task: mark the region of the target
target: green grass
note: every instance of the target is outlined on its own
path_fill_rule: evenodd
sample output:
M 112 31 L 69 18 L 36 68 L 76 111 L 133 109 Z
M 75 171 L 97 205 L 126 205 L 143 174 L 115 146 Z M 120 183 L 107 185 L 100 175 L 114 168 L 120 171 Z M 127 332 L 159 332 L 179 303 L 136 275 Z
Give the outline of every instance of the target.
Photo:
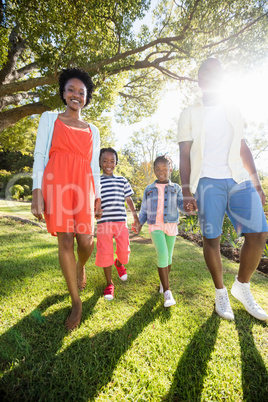
M 268 332 L 267 323 L 258 321 L 247 314 L 240 303 L 230 296 L 236 320 L 231 322 L 221 319 L 214 313 L 214 292 L 210 276 L 205 266 L 201 248 L 180 238 L 176 240 L 170 283 L 177 304 L 168 310 L 163 307 L 163 296 L 158 293 L 159 280 L 155 262 L 155 250 L 151 244 L 131 243 L 131 256 L 128 270 L 129 280 L 125 283 L 121 282 L 114 271 L 115 298 L 111 303 L 103 299 L 102 294 L 105 284 L 103 272 L 94 265 L 95 251 L 87 264 L 87 287 L 81 294 L 83 305 L 83 317 L 79 329 L 70 334 L 66 333 L 63 325 L 70 307 L 70 299 L 58 264 L 57 253 L 57 239 L 38 227 L 2 218 L 0 222 L 0 276 L 0 363 L 1 371 L 0 398 L 9 401 L 233 401 L 268 401 Z M 267 291 L 268 279 L 256 272 L 252 279 L 252 287 L 256 300 L 268 311 Z M 224 276 L 226 286 L 230 289 L 239 265 L 224 259 Z M 11 215 L 28 216 L 29 206 L 23 206 L 23 214 L 19 210 Z
M 0 200 L 0 216 L 3 215 L 19 216 L 26 219 L 30 219 L 37 222 L 38 221 L 31 213 L 31 203 L 29 202 L 20 202 L 13 200 L 2 200 L 4 199 Z

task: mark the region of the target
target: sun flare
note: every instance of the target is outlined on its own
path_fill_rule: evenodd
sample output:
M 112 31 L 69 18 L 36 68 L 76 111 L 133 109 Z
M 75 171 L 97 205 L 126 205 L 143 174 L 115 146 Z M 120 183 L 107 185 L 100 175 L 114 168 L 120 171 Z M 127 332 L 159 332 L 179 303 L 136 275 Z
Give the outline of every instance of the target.
M 237 105 L 240 109 L 244 118 L 248 121 L 251 121 L 257 124 L 268 120 L 268 113 L 267 109 L 268 105 L 268 77 L 267 73 L 268 69 L 268 65 L 266 65 L 266 73 L 264 68 L 260 71 L 245 74 L 227 75 L 225 81 L 224 89 L 225 99 L 230 100 Z

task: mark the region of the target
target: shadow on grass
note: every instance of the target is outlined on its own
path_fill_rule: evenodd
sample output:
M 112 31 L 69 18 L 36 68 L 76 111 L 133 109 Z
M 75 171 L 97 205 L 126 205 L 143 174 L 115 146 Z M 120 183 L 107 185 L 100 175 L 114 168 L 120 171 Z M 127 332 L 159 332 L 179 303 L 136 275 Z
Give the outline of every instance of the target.
M 23 350 L 17 350 L 12 357 L 13 365 L 2 378 L 2 384 L 0 390 L 0 396 L 4 400 L 69 400 L 82 400 L 95 399 L 102 387 L 110 382 L 119 360 L 127 351 L 144 328 L 158 317 L 165 321 L 170 318 L 170 312 L 163 309 L 163 305 L 156 307 L 159 301 L 159 295 L 155 294 L 121 327 L 114 330 L 101 332 L 92 337 L 88 335 L 73 341 L 66 349 L 61 352 L 62 338 L 67 334 L 63 331 L 62 318 L 53 332 L 48 325 L 37 325 L 31 326 L 32 317 L 29 316 L 22 321 L 1 337 L 0 342 L 13 343 L 15 334 L 20 333 L 21 340 L 16 334 L 18 341 L 24 340 Z M 89 304 L 91 312 L 102 292 L 98 291 L 87 301 L 82 304 L 87 312 L 86 316 L 89 317 Z M 50 303 L 55 302 L 55 297 L 45 301 L 36 309 L 41 311 Z M 62 310 L 47 319 L 57 321 L 62 314 Z
M 56 354 L 61 347 L 63 339 L 66 335 L 64 324 L 69 308 L 65 308 L 46 316 L 41 315 L 53 304 L 61 303 L 69 294 L 67 293 L 63 295 L 53 295 L 46 298 L 27 316 L 0 337 L 0 369 L 2 373 L 6 372 L 1 379 L 0 388 L 0 400 L 10 401 L 21 400 L 39 400 L 42 390 L 42 384 L 47 384 L 46 378 L 54 363 L 57 359 Z M 90 299 L 83 303 L 83 311 L 82 322 L 93 313 L 93 310 L 100 296 L 101 292 L 99 287 Z
M 239 337 L 241 351 L 242 373 L 243 400 L 248 401 L 259 401 L 263 402 L 268 401 L 268 374 L 263 360 L 255 344 L 252 331 L 253 325 L 259 325 L 267 328 L 267 323 L 259 321 L 253 318 L 249 318 L 247 313 L 241 309 L 238 316 L 239 318 L 235 320 L 235 322 Z
M 173 383 L 168 394 L 161 400 L 166 401 L 179 402 L 182 401 L 201 401 L 201 398 L 204 380 L 207 374 L 207 367 L 216 342 L 220 321 L 220 317 L 213 312 L 212 316 L 205 322 L 195 334 L 179 361 L 174 377 Z
M 70 375 L 68 379 L 69 383 L 69 389 L 61 389 L 61 395 L 62 400 L 70 399 L 93 400 L 99 393 L 102 388 L 112 381 L 113 374 L 120 359 L 132 345 L 135 340 L 147 325 L 158 317 L 164 314 L 163 320 L 171 316 L 165 312 L 162 305 L 156 308 L 155 307 L 159 300 L 159 295 L 153 295 L 122 327 L 111 331 L 104 331 L 92 337 L 84 337 L 71 344 L 69 348 L 62 353 L 58 360 L 56 369 L 58 374 L 50 377 L 50 387 L 54 388 L 59 386 L 62 378 L 65 374 L 66 370 Z M 72 375 L 71 371 L 72 367 L 76 372 Z M 72 391 L 71 399 L 70 397 L 70 387 Z M 69 362 L 67 368 L 65 362 Z M 72 365 L 75 361 L 75 366 Z

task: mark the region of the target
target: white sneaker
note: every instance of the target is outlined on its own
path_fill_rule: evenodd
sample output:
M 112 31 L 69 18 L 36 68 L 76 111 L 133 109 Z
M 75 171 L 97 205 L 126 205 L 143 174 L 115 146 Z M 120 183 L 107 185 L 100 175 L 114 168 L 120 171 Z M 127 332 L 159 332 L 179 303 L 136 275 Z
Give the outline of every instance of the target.
M 170 290 L 166 290 L 164 294 L 164 307 L 169 307 L 176 304 L 176 301 L 174 299 Z
M 159 289 L 159 293 L 162 294 L 164 293 L 162 282 L 160 281 Z
M 258 305 L 250 291 L 250 283 L 242 283 L 237 280 L 237 275 L 234 283 L 231 289 L 231 294 L 243 304 L 248 313 L 252 315 L 254 317 L 260 320 L 267 320 L 268 317 L 265 311 Z
M 215 288 L 216 293 L 215 304 L 215 309 L 218 315 L 222 317 L 223 318 L 230 320 L 234 320 L 234 315 L 229 301 L 228 292 L 225 286 L 223 289 L 217 289 Z

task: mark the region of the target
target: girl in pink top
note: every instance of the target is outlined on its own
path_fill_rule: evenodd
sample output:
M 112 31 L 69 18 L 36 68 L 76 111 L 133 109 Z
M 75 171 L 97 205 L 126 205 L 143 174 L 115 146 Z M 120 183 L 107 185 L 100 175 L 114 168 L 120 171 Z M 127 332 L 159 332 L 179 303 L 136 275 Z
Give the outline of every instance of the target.
M 154 172 L 157 180 L 145 188 L 144 195 L 139 216 L 140 226 L 135 228 L 138 233 L 143 225 L 147 220 L 151 237 L 157 253 L 157 258 L 158 270 L 160 278 L 160 293 L 164 293 L 164 307 L 170 307 L 176 303 L 169 288 L 169 275 L 171 268 L 173 251 L 177 232 L 177 228 L 179 216 L 179 209 L 183 210 L 183 199 L 181 187 L 177 184 L 171 182 L 169 178 L 172 171 L 172 161 L 167 155 L 163 155 L 156 158 L 154 162 Z

